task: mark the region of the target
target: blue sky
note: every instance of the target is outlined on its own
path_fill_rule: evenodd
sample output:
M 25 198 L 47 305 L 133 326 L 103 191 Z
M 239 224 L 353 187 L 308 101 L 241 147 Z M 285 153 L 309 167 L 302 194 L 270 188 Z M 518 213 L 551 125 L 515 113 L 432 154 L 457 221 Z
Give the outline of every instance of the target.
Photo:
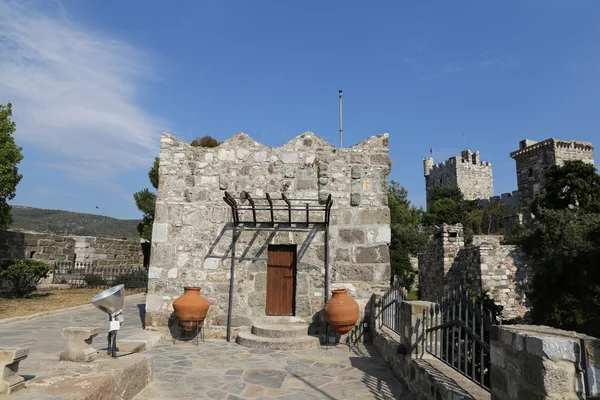
M 522 139 L 562 138 L 600 142 L 600 1 L 408 1 L 202 1 L 114 0 L 30 1 L 0 3 L 0 103 L 12 102 L 18 144 L 22 146 L 25 158 L 20 167 L 23 177 L 13 204 L 102 214 L 118 218 L 140 218 L 131 194 L 149 185 L 147 172 L 158 149 L 160 133 L 165 130 L 187 141 L 206 134 L 222 140 L 241 130 L 264 144 L 277 146 L 310 129 L 333 144 L 338 144 L 338 88 L 344 89 L 344 145 L 352 145 L 376 133 L 390 133 L 391 178 L 405 185 L 414 204 L 425 205 L 422 161 L 432 147 L 436 163 L 458 154 L 463 147 L 481 151 L 482 160 L 493 162 L 496 194 L 516 190 L 515 165 L 509 155 Z

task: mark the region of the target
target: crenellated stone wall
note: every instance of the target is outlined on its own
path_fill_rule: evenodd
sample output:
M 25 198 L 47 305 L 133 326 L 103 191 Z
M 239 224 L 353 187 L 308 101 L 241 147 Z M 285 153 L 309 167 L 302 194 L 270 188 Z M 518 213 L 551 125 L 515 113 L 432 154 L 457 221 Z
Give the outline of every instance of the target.
M 519 144 L 519 149 L 509 154 L 516 162 L 517 182 L 521 200 L 524 206 L 529 206 L 536 196 L 545 192 L 545 175 L 548 169 L 554 165 L 561 165 L 567 160 L 580 160 L 587 163 L 594 164 L 593 151 L 592 143 L 573 140 L 562 140 L 551 138 L 540 142 L 536 142 L 528 139 L 522 140 Z
M 475 235 L 471 246 L 464 247 L 462 225 L 443 225 L 426 251 L 419 255 L 419 272 L 420 296 L 423 300 L 439 301 L 445 293 L 459 287 L 472 288 L 477 291 L 485 290 L 496 303 L 504 307 L 502 318 L 509 319 L 527 317 L 530 307 L 527 295 L 530 289 L 530 282 L 533 275 L 530 260 L 526 254 L 515 246 L 501 244 L 502 236 L 496 235 Z
M 43 233 L 6 231 L 0 233 L 0 259 L 31 258 L 52 264 L 57 261 L 95 262 L 99 266 L 111 267 L 124 266 L 144 266 L 144 255 L 142 249 L 142 245 L 139 240 L 129 240 L 83 236 L 66 236 Z
M 426 183 L 426 196 L 427 206 L 432 206 L 431 193 L 437 187 L 459 187 L 466 200 L 473 200 L 494 197 L 492 166 L 491 162 L 481 162 L 479 152 L 473 152 L 470 150 L 466 150 L 461 153 L 461 156 L 452 157 L 442 163 L 434 164 L 433 156 L 424 160 L 424 172 Z
M 307 132 L 278 148 L 266 147 L 240 132 L 215 148 L 193 147 L 168 134 L 163 134 L 161 138 L 159 177 L 146 309 L 147 326 L 165 326 L 173 311 L 172 301 L 182 294 L 184 286 L 200 286 L 202 295 L 212 303 L 206 324 L 213 335 L 220 335 L 227 321 L 233 228 L 231 208 L 222 200 L 226 191 L 237 197 L 245 190 L 255 199 L 264 199 L 266 193 L 280 200 L 282 192 L 292 199 L 318 199 L 323 203 L 331 193 L 333 202 L 329 232 L 330 288 L 345 287 L 350 289 L 350 294 L 364 307 L 373 292 L 387 287 L 390 281 L 389 246 L 390 239 L 389 210 L 387 203 L 388 177 L 390 169 L 387 134 L 374 136 L 352 147 L 341 149 L 328 144 L 315 134 Z M 287 211 L 275 211 L 275 227 L 269 225 L 239 227 L 235 248 L 235 276 L 232 321 L 235 329 L 244 329 L 266 317 L 265 312 L 267 269 L 267 257 L 271 244 L 296 245 L 297 259 L 294 317 L 310 322 L 323 308 L 325 296 L 325 233 L 322 226 L 297 223 L 287 224 Z M 257 220 L 270 221 L 269 211 L 257 211 Z M 293 221 L 305 221 L 305 212 L 293 212 Z M 251 212 L 243 212 L 239 219 L 252 220 Z M 323 214 L 310 216 L 322 222 Z

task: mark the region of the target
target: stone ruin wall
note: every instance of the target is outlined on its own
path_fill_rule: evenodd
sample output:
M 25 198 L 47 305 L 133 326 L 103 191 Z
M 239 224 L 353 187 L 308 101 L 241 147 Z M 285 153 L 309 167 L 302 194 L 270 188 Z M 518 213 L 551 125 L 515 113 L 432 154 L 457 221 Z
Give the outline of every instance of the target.
M 93 262 L 98 266 L 110 267 L 125 266 L 140 267 L 144 266 L 144 257 L 140 240 L 129 240 L 84 236 L 67 236 L 43 233 L 6 231 L 0 233 L 0 259 L 31 258 L 51 264 L 58 261 L 63 262 Z
M 336 148 L 309 131 L 274 149 L 257 143 L 245 134 L 237 134 L 215 148 L 193 147 L 168 134 L 163 134 L 161 140 L 159 178 L 146 309 L 147 326 L 165 326 L 173 310 L 171 302 L 183 293 L 183 286 L 200 286 L 202 295 L 210 301 L 211 306 L 206 322 L 212 335 L 221 336 L 227 321 L 231 256 L 232 228 L 231 209 L 223 200 L 225 190 L 237 198 L 242 191 L 248 191 L 254 199 L 264 198 L 266 192 L 278 199 L 283 191 L 290 198 L 315 198 L 324 201 L 330 193 L 333 200 L 329 238 L 330 260 L 330 288 L 346 287 L 363 308 L 374 291 L 387 289 L 390 280 L 389 245 L 390 240 L 389 211 L 387 204 L 388 176 L 390 169 L 387 134 L 374 136 L 355 146 L 343 149 Z M 265 316 L 267 256 L 269 244 L 297 244 L 297 269 L 296 316 L 309 322 L 324 306 L 324 266 L 325 259 L 324 232 L 322 228 L 302 229 L 303 223 L 286 228 L 287 224 L 275 229 L 243 229 L 236 243 L 235 276 L 232 323 L 236 330 L 245 329 Z M 287 221 L 287 212 L 275 212 L 276 221 Z M 268 211 L 258 211 L 257 220 L 269 220 Z M 304 212 L 293 215 L 294 220 L 305 220 Z M 251 213 L 246 213 L 240 219 L 251 220 Z
M 430 195 L 435 188 L 445 186 L 456 187 L 460 188 L 466 200 L 473 200 L 493 197 L 494 193 L 492 167 L 491 163 L 480 160 L 479 152 L 474 152 L 466 150 L 461 153 L 461 156 L 452 157 L 442 163 L 434 164 L 433 158 L 426 158 L 424 161 L 424 171 L 426 182 L 426 188 L 427 206 L 431 205 Z
M 428 249 L 419 255 L 420 293 L 422 299 L 429 301 L 439 301 L 444 293 L 460 287 L 472 288 L 477 291 L 486 290 L 496 303 L 504 307 L 503 318 L 509 319 L 526 317 L 530 307 L 527 297 L 532 276 L 531 265 L 530 261 L 526 254 L 513 245 L 501 245 L 502 236 L 482 235 L 474 236 L 472 246 L 464 247 L 464 242 L 458 238 L 462 237 L 462 226 L 458 225 L 453 226 L 443 225 L 440 236 L 436 237 Z M 458 237 L 452 237 L 455 231 Z

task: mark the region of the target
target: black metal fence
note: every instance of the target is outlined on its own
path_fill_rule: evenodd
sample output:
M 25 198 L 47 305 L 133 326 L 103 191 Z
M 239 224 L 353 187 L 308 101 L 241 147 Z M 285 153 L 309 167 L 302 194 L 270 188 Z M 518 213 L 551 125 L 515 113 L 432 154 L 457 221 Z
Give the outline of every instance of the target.
M 65 283 L 75 287 L 110 287 L 121 284 L 124 284 L 126 288 L 132 288 L 147 289 L 148 277 L 148 271 L 142 267 L 98 267 L 95 263 L 73 262 L 56 262 L 54 266 L 53 277 L 53 283 Z
M 489 391 L 491 387 L 490 382 L 490 344 L 489 334 L 491 326 L 499 323 L 491 310 L 485 309 L 483 304 L 476 301 L 474 297 L 464 290 L 456 290 L 449 293 L 445 299 L 429 308 L 428 312 L 423 312 L 423 323 L 426 341 L 425 350 Z
M 401 302 L 408 299 L 407 291 L 401 286 L 399 281 L 395 281 L 385 293 L 382 298 L 381 325 L 385 326 L 398 334 L 401 334 Z

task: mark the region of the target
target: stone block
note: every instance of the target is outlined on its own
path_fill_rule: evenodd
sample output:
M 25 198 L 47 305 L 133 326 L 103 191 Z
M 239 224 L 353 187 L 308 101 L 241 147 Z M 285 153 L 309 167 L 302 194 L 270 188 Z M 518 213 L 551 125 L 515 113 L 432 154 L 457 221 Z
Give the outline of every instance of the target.
M 156 223 L 156 221 L 153 225 L 152 235 L 152 239 L 153 243 L 167 242 L 168 227 L 168 223 Z
M 27 358 L 29 350 L 28 348 L 0 348 L 0 366 L 2 373 L 0 376 L 0 394 L 4 394 L 8 395 L 24 388 L 25 386 L 25 382 L 23 377 L 18 375 L 19 363 L 26 358 Z
M 390 223 L 390 219 L 389 208 L 385 207 L 386 208 L 372 209 L 365 209 L 360 211 L 359 216 L 359 223 L 362 225 L 386 225 Z
M 281 157 L 283 163 L 286 164 L 297 164 L 298 162 L 298 153 L 283 153 Z
M 89 362 L 97 358 L 98 353 L 91 345 L 94 337 L 98 336 L 99 328 L 74 327 L 62 328 L 62 335 L 66 342 L 66 349 L 60 353 L 59 358 L 62 361 Z
M 374 272 L 373 267 L 369 265 L 351 264 L 341 265 L 335 267 L 336 271 L 336 280 L 343 281 L 351 281 L 370 282 L 374 280 Z
M 352 193 L 350 199 L 350 205 L 353 206 L 359 206 L 361 202 L 361 194 L 359 193 Z
M 378 262 L 379 258 L 379 249 L 377 245 L 373 247 L 360 247 L 356 249 L 356 262 L 360 264 L 372 264 Z
M 365 234 L 362 229 L 350 228 L 340 228 L 338 232 L 339 237 L 343 242 L 350 243 L 360 244 L 364 243 L 365 238 Z
M 304 179 L 298 178 L 297 183 L 296 189 L 299 190 L 311 190 L 316 189 L 316 181 L 312 179 Z

